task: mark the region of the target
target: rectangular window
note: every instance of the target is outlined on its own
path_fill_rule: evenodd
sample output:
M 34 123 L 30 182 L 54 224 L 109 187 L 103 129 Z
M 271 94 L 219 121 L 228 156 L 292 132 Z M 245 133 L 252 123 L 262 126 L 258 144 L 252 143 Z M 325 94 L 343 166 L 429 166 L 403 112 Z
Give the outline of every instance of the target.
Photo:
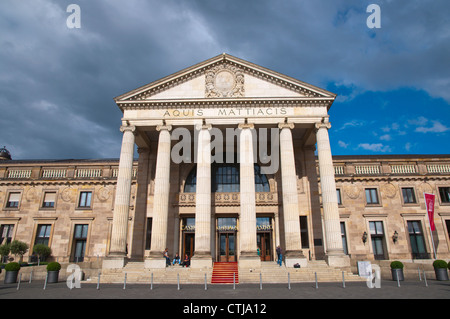
M 8 200 L 6 204 L 6 207 L 9 208 L 18 208 L 20 200 L 21 194 L 20 192 L 11 192 L 10 194 L 9 192 Z
M 147 218 L 146 238 L 145 244 L 145 248 L 146 250 L 150 250 L 151 246 L 152 227 L 152 218 Z
M 302 248 L 309 248 L 309 240 L 308 231 L 307 216 L 300 216 L 300 222 L 301 240 Z
M 384 252 L 384 243 L 383 245 L 384 238 L 383 223 L 380 221 L 374 221 L 369 223 L 372 245 L 375 260 L 381 260 L 385 259 Z
M 336 189 L 336 192 L 338 205 L 342 205 L 341 194 L 340 189 Z
M 408 226 L 408 230 L 410 238 L 411 250 L 413 259 L 427 259 L 428 257 L 425 246 L 424 237 L 422 230 L 421 223 L 420 221 L 409 221 L 407 222 Z
M 442 203 L 450 203 L 450 187 L 439 187 L 439 191 L 441 202 Z
M 82 191 L 84 192 L 80 192 L 79 205 L 79 207 L 86 208 L 92 207 L 91 206 L 91 200 L 92 192 L 88 191 Z
M 54 208 L 55 204 L 56 194 L 56 192 L 47 192 L 44 194 L 44 198 L 42 206 L 44 208 Z
M 0 245 L 4 244 L 8 244 L 11 243 L 13 234 L 14 226 L 15 225 L 1 225 L 0 230 Z
M 406 204 L 416 203 L 415 193 L 414 192 L 414 188 L 402 188 L 403 202 Z
M 84 261 L 86 246 L 88 231 L 88 225 L 84 224 L 77 224 L 76 226 L 75 224 L 74 235 L 74 261 L 76 262 L 80 262 Z
M 37 232 L 36 231 L 35 245 L 38 244 L 42 244 L 48 246 L 49 244 L 50 235 L 51 229 L 51 225 L 38 225 Z
M 379 204 L 378 196 L 376 188 L 367 188 L 366 190 L 365 188 L 366 198 L 366 203 L 369 204 Z
M 341 233 L 342 243 L 344 251 L 345 254 L 348 255 L 347 243 L 345 227 L 345 223 L 343 222 L 341 222 L 340 225 L 341 229 Z

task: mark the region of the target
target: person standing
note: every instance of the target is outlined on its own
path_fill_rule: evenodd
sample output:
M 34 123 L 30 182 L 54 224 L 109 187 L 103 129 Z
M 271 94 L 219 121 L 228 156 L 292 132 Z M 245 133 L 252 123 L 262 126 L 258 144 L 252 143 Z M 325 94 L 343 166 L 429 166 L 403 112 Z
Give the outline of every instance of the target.
M 278 245 L 276 249 L 277 257 L 277 262 L 281 268 L 282 264 L 282 251 L 280 245 Z

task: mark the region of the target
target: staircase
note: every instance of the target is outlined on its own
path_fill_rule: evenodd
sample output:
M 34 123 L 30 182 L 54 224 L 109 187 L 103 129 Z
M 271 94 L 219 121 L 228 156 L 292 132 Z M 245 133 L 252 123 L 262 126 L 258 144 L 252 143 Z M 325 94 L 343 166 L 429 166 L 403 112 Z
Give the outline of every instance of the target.
M 211 281 L 212 284 L 216 284 L 233 283 L 233 279 L 236 284 L 239 283 L 238 266 L 237 262 L 215 262 L 213 266 L 213 269 Z

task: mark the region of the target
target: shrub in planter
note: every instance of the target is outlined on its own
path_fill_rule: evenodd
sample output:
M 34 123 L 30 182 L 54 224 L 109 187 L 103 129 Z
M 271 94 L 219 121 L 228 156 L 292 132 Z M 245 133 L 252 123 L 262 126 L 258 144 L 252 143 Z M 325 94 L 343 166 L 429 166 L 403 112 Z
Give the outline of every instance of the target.
M 47 266 L 48 277 L 47 280 L 48 283 L 56 283 L 58 282 L 59 272 L 61 268 L 61 265 L 57 262 L 50 262 Z
M 435 269 L 436 280 L 442 281 L 446 281 L 449 280 L 447 268 L 448 268 L 448 263 L 443 260 L 435 260 L 433 263 L 434 271 Z
M 391 269 L 392 279 L 395 281 L 400 280 L 398 281 L 403 281 L 404 279 L 403 269 L 404 267 L 403 263 L 399 261 L 393 261 L 390 265 Z
M 12 283 L 16 283 L 17 281 L 18 273 L 20 269 L 20 267 L 19 263 L 15 262 L 12 262 L 5 265 L 5 267 L 6 275 L 5 273 L 4 284 Z

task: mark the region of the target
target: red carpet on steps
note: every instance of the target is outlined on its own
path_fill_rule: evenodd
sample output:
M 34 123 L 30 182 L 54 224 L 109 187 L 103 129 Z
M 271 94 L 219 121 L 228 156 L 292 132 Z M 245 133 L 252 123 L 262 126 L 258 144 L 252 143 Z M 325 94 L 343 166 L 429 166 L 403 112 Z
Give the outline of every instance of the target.
M 217 283 L 233 283 L 233 274 L 235 274 L 235 283 L 239 283 L 238 272 L 238 266 L 237 262 L 215 262 L 213 268 L 213 270 L 211 282 L 212 284 Z

